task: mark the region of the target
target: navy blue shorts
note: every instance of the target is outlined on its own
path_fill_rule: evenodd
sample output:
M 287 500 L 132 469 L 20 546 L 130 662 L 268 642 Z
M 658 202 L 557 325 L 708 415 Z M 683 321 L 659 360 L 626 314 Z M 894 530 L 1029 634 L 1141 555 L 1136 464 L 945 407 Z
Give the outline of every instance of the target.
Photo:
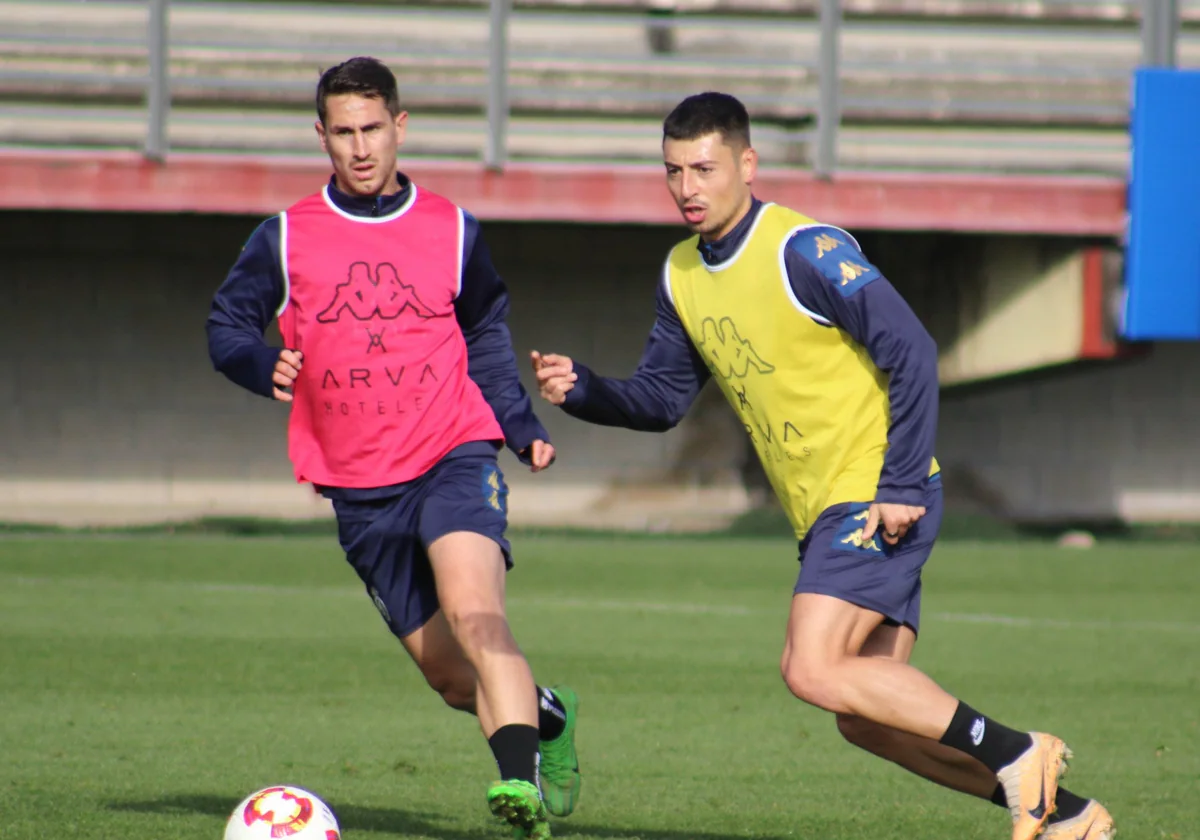
M 886 624 L 910 626 L 915 632 L 919 630 L 922 570 L 931 553 L 941 525 L 943 509 L 942 479 L 939 474 L 930 478 L 924 501 L 926 513 L 895 547 L 882 541 L 882 523 L 877 534 L 865 545 L 860 538 L 870 503 L 848 503 L 831 506 L 821 514 L 800 544 L 800 572 L 793 592 L 828 595 L 884 615 Z
M 446 456 L 424 475 L 391 489 L 395 493 L 373 500 L 332 499 L 338 523 L 339 540 L 348 561 L 363 582 L 369 595 L 393 634 L 402 639 L 427 623 L 440 608 L 427 549 L 430 544 L 448 533 L 462 531 L 478 533 L 493 539 L 501 548 L 507 569 L 512 567 L 511 547 L 505 537 L 508 489 L 495 456 L 476 453 Z

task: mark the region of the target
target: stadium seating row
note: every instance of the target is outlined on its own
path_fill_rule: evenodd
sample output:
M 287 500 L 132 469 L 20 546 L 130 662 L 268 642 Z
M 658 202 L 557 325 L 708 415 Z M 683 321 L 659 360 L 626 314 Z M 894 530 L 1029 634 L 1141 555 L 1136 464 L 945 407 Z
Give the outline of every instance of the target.
M 839 158 L 862 165 L 1115 171 L 1125 164 L 1130 72 L 1139 59 L 1140 41 L 1131 0 L 976 0 L 849 0 L 841 38 L 840 105 L 845 124 Z M 781 16 L 781 0 L 682 0 L 668 16 L 638 9 L 601 12 L 590 4 L 567 8 L 568 0 L 535 0 L 541 10 L 518 3 L 509 25 L 509 97 L 512 110 L 511 151 L 515 157 L 624 160 L 645 158 L 661 114 L 689 91 L 718 88 L 737 93 L 751 108 L 775 160 L 808 163 L 818 99 L 819 29 L 811 0 L 786 3 L 792 12 Z M 427 122 L 418 153 L 477 157 L 487 128 L 482 119 L 488 79 L 488 22 L 486 8 L 443 8 L 431 0 L 419 6 L 172 3 L 170 11 L 171 137 L 173 147 L 259 151 L 295 151 L 311 147 L 310 129 L 295 113 L 308 110 L 317 71 L 351 54 L 377 54 L 397 71 L 406 105 Z M 144 130 L 143 100 L 147 73 L 145 4 L 130 2 L 5 2 L 0 13 L 0 143 L 136 145 Z M 1179 43 L 1182 60 L 1200 61 L 1200 39 L 1188 30 Z M 1182 10 L 1200 14 L 1200 1 L 1184 0 Z

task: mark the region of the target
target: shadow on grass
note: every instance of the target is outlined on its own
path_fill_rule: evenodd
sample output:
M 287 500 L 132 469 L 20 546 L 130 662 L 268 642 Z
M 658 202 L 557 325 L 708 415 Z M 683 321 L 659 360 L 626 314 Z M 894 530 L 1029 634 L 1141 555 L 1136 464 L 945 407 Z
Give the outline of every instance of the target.
M 328 803 L 337 816 L 341 828 L 350 837 L 359 833 L 373 832 L 434 838 L 438 840 L 501 840 L 509 835 L 498 822 L 494 829 L 468 829 L 446 824 L 446 817 L 437 813 L 397 808 L 379 808 L 340 804 L 332 800 Z M 109 802 L 107 806 L 110 810 L 148 814 L 200 814 L 225 819 L 238 803 L 238 799 L 206 794 L 179 794 L 151 800 Z M 743 840 L 745 836 L 691 831 L 604 827 L 577 822 L 573 819 L 553 822 L 555 838 L 606 838 L 610 840 Z M 754 834 L 756 840 L 788 840 L 782 837 Z
M 445 818 L 437 813 L 395 808 L 376 808 L 341 804 L 331 800 L 327 802 L 337 816 L 340 827 L 348 834 L 360 832 L 374 832 L 431 837 L 440 840 L 498 840 L 497 832 L 481 830 L 467 830 L 447 824 Z M 110 802 L 107 807 L 113 810 L 149 814 L 200 814 L 226 819 L 241 800 L 216 795 L 196 794 L 176 794 L 153 800 Z

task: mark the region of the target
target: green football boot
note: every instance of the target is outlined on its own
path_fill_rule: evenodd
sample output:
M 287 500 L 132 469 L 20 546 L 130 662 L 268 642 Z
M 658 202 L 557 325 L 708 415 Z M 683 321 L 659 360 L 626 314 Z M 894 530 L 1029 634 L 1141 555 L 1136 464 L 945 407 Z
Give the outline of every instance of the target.
M 553 740 L 540 742 L 540 786 L 547 811 L 558 817 L 565 817 L 571 814 L 575 808 L 580 794 L 582 782 L 575 745 L 575 729 L 579 703 L 576 693 L 568 687 L 558 686 L 547 689 L 555 695 L 565 710 L 566 718 L 563 732 Z
M 513 838 L 528 838 L 532 840 L 550 840 L 551 834 L 547 811 L 536 786 L 528 782 L 520 780 L 494 782 L 487 794 L 488 804 L 492 814 L 512 827 Z

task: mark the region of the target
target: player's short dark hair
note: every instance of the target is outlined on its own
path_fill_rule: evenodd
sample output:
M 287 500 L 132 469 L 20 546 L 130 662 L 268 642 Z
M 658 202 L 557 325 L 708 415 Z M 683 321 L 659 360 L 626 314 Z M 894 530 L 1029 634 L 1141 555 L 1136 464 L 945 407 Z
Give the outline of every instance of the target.
M 320 122 L 324 124 L 326 116 L 326 101 L 329 96 L 344 94 L 358 94 L 365 97 L 381 99 L 390 114 L 395 118 L 400 112 L 397 82 L 393 72 L 382 62 L 372 57 L 354 57 L 323 72 L 317 85 L 316 106 Z
M 665 119 L 663 125 L 663 139 L 692 140 L 716 132 L 720 133 L 725 143 L 736 148 L 750 147 L 750 118 L 744 105 L 735 96 L 717 92 L 704 92 L 687 97 L 678 104 Z

